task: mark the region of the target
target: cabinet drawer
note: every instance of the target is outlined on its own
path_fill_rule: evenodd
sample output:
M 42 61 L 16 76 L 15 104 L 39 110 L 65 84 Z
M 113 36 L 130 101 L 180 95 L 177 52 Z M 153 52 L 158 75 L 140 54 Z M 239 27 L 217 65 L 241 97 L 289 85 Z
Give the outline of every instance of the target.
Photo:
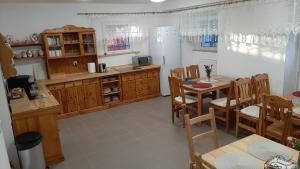
M 138 79 L 143 79 L 147 78 L 147 72 L 138 72 L 136 73 L 135 74 L 135 78 Z
M 135 80 L 135 77 L 133 73 L 129 74 L 126 74 L 122 75 L 122 81 L 130 81 Z
M 65 85 L 66 88 L 74 87 L 75 86 L 74 82 L 66 82 Z
M 97 78 L 90 78 L 92 79 L 87 79 L 83 80 L 83 84 L 90 84 L 99 83 L 99 79 Z
M 82 81 L 75 81 L 74 84 L 76 86 L 81 86 L 83 84 Z
M 148 73 L 148 77 L 152 77 L 150 78 L 155 77 L 159 77 L 160 71 L 156 70 L 152 70 L 154 71 L 149 71 Z
M 60 84 L 49 85 L 46 87 L 50 90 L 53 90 L 62 89 L 66 86 L 62 83 Z

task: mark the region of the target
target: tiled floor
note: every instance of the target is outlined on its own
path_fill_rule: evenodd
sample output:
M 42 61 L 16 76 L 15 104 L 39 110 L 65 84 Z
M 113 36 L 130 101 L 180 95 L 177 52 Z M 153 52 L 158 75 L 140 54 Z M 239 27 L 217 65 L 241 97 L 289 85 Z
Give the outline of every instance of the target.
M 54 169 L 183 169 L 188 168 L 188 150 L 186 138 L 186 132 L 179 120 L 174 126 L 171 121 L 170 104 L 170 97 L 162 97 L 117 107 L 107 110 L 96 112 L 59 121 L 62 146 L 65 157 L 65 161 L 50 168 Z M 222 130 L 218 130 L 218 140 L 220 145 L 225 145 L 237 139 L 232 135 L 227 134 Z M 203 142 L 197 146 L 198 151 L 202 153 L 208 152 L 213 147 L 209 140 Z M 204 131 L 209 128 L 205 127 L 196 127 L 195 130 Z

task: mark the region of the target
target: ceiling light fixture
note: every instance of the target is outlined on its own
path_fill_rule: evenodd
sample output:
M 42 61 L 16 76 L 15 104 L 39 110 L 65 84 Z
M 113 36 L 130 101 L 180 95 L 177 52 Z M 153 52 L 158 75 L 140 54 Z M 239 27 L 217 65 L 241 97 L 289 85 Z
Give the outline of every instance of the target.
M 164 2 L 166 0 L 150 0 L 151 2 L 158 3 Z

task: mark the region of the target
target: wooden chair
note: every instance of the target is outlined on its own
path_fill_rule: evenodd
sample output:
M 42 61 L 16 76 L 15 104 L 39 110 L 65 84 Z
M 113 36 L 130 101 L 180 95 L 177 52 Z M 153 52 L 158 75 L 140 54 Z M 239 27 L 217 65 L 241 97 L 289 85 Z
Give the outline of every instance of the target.
M 293 117 L 292 115 L 291 121 L 290 125 L 291 123 L 289 134 L 290 136 L 294 136 L 294 135 L 296 131 L 300 131 L 300 119 L 297 117 Z
M 203 164 L 200 153 L 196 152 L 194 148 L 194 144 L 199 142 L 203 139 L 209 137 L 211 138 L 214 144 L 214 149 L 216 149 L 219 147 L 218 144 L 217 139 L 216 124 L 215 120 L 214 109 L 212 108 L 209 109 L 209 114 L 204 115 L 196 117 L 192 119 L 191 120 L 189 114 L 186 114 L 185 116 L 185 120 L 187 132 L 188 142 L 189 151 L 190 161 L 190 169 L 202 169 L 205 164 Z M 192 125 L 193 125 L 204 122 L 205 121 L 210 121 L 211 129 L 210 131 L 200 134 L 196 135 L 193 135 L 192 130 Z
M 269 96 L 265 95 L 263 101 L 263 116 L 264 120 L 263 125 L 264 125 L 263 130 L 263 135 L 269 137 L 273 138 L 279 141 L 280 141 L 281 144 L 285 144 L 287 140 L 287 136 L 289 135 L 290 127 L 291 123 L 292 111 L 293 104 L 292 101 L 278 96 Z
M 191 65 L 187 67 L 186 66 L 187 79 L 200 79 L 200 75 L 199 66 L 197 65 Z
M 227 97 L 220 98 L 213 100 L 209 103 L 209 108 L 212 108 L 218 112 L 219 112 L 223 113 L 219 115 L 215 115 L 217 120 L 219 120 L 223 122 L 225 122 L 225 129 L 227 133 L 229 131 L 230 119 L 230 114 L 234 112 L 233 110 L 236 108 L 236 101 L 234 95 L 234 81 L 231 81 L 230 87 L 228 92 Z
M 260 111 L 260 107 L 252 104 L 254 104 L 253 95 L 253 87 L 250 78 L 243 78 L 236 80 L 234 83 L 234 90 L 236 101 L 237 107 L 236 105 L 237 110 L 236 119 L 236 136 L 238 137 L 239 132 L 239 128 L 242 128 L 251 132 L 254 133 L 260 134 L 261 132 L 262 119 Z M 242 122 L 245 121 L 247 122 Z
M 264 74 L 266 73 L 262 74 L 258 74 L 252 77 L 253 87 L 254 85 L 255 102 L 257 104 L 259 104 L 263 102 L 263 96 L 266 95 L 270 95 L 270 87 L 268 74 Z
M 171 69 L 170 73 L 171 75 L 171 77 L 176 77 L 182 80 L 185 80 L 186 78 L 185 72 L 184 68 L 174 68 L 176 69 Z
M 198 100 L 197 98 L 187 95 L 184 92 L 182 80 L 175 77 L 169 77 L 169 83 L 171 96 L 172 112 L 172 123 L 174 123 L 175 114 L 176 112 L 178 116 L 176 117 L 179 117 L 179 111 L 181 110 L 183 111 L 183 115 L 189 113 L 188 111 L 188 107 L 191 106 L 196 105 L 196 104 Z

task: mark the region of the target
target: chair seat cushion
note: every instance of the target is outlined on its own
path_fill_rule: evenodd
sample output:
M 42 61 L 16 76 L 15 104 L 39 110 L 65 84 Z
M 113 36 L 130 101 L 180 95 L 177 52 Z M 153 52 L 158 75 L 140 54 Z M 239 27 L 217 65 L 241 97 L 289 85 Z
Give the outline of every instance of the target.
M 185 98 L 186 104 L 190 104 L 195 103 L 198 101 L 197 98 L 198 97 L 194 97 L 189 95 L 185 95 Z M 178 96 L 179 97 L 175 97 L 175 101 L 182 103 L 183 101 L 182 102 L 182 97 Z
M 284 123 L 282 122 L 275 122 L 270 125 L 268 127 L 267 125 L 266 132 L 267 135 L 280 140 L 282 136 L 284 127 Z
M 239 111 L 243 114 L 247 115 L 252 117 L 259 118 L 260 112 L 260 107 L 256 106 L 250 106 L 246 107 L 240 110 L 242 111 Z
M 211 104 L 222 107 L 226 107 L 227 99 L 226 97 L 222 98 L 221 98 L 213 100 L 210 102 Z M 230 104 L 231 107 L 236 105 L 236 100 L 232 100 L 231 99 Z

